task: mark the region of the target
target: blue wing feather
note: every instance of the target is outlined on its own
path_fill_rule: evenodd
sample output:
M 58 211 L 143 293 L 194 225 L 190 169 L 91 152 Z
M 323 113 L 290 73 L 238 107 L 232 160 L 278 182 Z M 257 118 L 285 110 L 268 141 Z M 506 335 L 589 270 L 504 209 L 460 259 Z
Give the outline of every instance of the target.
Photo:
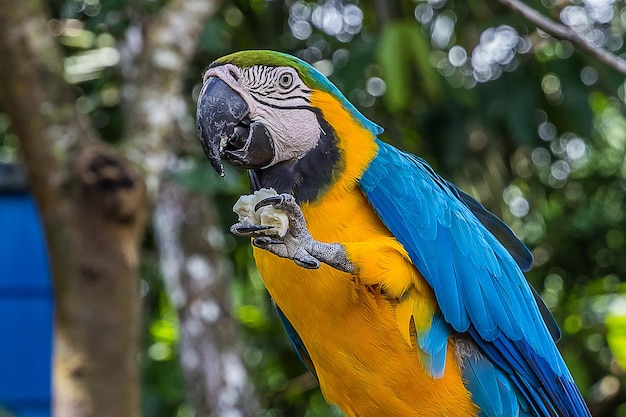
M 317 379 L 317 374 L 314 365 L 300 336 L 279 307 L 274 303 L 276 309 L 281 322 L 290 341 L 298 357 L 312 375 Z
M 431 376 L 435 378 L 439 378 L 443 376 L 444 372 L 446 357 L 446 351 L 448 339 L 451 331 L 450 327 L 438 313 L 433 316 L 430 328 L 426 331 L 418 332 L 417 337 L 417 341 L 420 348 L 426 355 L 426 365 Z
M 529 417 L 533 415 L 529 403 L 521 393 L 518 387 L 513 383 L 511 379 L 503 370 L 496 366 L 488 359 L 482 355 L 478 354 L 468 359 L 465 363 L 463 371 L 463 376 L 469 391 L 472 393 L 472 399 L 481 409 L 479 417 L 502 416 L 516 416 Z
M 416 267 L 433 289 L 444 321 L 456 331 L 469 334 L 484 354 L 486 362 L 468 370 L 477 383 L 468 383 L 468 388 L 480 403 L 485 416 L 507 415 L 502 410 L 518 410 L 520 415 L 528 415 L 531 411 L 537 415 L 590 416 L 589 412 L 553 342 L 559 334 L 554 320 L 547 309 L 530 287 L 522 273 L 522 269 L 528 269 L 532 263 L 532 255 L 505 224 L 473 199 L 439 176 L 420 158 L 404 153 L 378 140 L 379 152 L 361 178 L 360 186 L 370 203 L 381 219 L 406 249 Z M 518 398 L 514 404 L 510 398 L 502 396 L 508 385 Z M 448 337 L 445 332 L 437 331 L 431 337 Z M 436 346 L 435 339 L 419 345 Z
M 451 190 L 471 211 L 476 217 L 502 244 L 507 249 L 521 269 L 526 272 L 531 269 L 533 262 L 533 256 L 529 249 L 519 240 L 508 226 L 500 219 L 492 213 L 487 210 L 476 200 L 473 197 L 459 189 L 452 183 L 445 181 L 446 184 Z

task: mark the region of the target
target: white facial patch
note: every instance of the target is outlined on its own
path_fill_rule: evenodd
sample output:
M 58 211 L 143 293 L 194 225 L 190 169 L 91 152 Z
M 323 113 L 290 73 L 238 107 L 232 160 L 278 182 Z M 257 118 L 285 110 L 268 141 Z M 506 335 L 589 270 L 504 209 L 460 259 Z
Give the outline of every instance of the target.
M 270 133 L 272 137 L 275 149 L 275 155 L 268 167 L 282 161 L 300 158 L 309 150 L 316 146 L 320 136 L 320 127 L 316 117 L 312 111 L 303 109 L 275 109 L 262 106 L 257 106 L 257 113 L 253 118 L 251 113 L 251 118 L 260 122 L 265 126 Z
M 277 67 L 255 66 L 243 69 L 231 64 L 226 64 L 208 69 L 204 75 L 204 80 L 213 76 L 217 77 L 226 83 L 243 98 L 249 108 L 249 116 L 252 122 L 258 122 L 264 125 L 270 134 L 274 145 L 275 154 L 273 160 L 265 168 L 286 160 L 297 159 L 301 157 L 317 145 L 321 130 L 316 115 L 312 110 L 309 101 L 310 91 L 301 79 L 295 69 L 288 67 Z M 289 84 L 284 82 L 290 80 Z

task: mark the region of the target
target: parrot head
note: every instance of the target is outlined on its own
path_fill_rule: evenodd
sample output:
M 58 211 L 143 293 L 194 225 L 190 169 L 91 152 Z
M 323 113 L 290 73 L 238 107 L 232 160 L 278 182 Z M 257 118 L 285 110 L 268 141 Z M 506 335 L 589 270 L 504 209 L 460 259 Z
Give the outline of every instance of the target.
M 249 170 L 263 176 L 281 178 L 282 183 L 290 179 L 292 184 L 283 184 L 281 192 L 293 192 L 293 181 L 316 170 L 331 175 L 333 167 L 341 163 L 341 154 L 333 128 L 324 117 L 328 110 L 317 104 L 313 97 L 322 94 L 335 100 L 347 114 L 375 135 L 381 133 L 382 129 L 364 117 L 326 77 L 306 62 L 289 55 L 272 51 L 255 50 L 238 52 L 219 59 L 212 63 L 203 76 L 203 85 L 199 95 L 197 109 L 197 129 L 202 146 L 212 166 L 220 175 L 224 177 L 223 162 Z

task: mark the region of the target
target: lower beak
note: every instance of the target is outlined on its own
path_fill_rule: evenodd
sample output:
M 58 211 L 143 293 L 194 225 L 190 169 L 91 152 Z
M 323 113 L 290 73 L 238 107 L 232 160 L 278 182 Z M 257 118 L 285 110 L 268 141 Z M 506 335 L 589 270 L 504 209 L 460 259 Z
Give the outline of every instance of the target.
M 249 107 L 240 95 L 218 77 L 209 77 L 205 82 L 200 92 L 197 108 L 197 125 L 198 135 L 204 151 L 214 169 L 223 177 L 224 173 L 222 160 L 239 167 L 250 169 L 263 168 L 272 162 L 274 155 L 274 150 L 270 135 L 266 128 L 260 123 L 251 121 L 249 117 Z

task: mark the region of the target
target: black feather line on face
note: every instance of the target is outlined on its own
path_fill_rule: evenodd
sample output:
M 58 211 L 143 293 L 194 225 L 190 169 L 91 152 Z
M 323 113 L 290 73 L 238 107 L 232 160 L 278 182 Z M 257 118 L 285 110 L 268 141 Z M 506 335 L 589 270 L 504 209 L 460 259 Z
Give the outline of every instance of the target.
M 300 159 L 284 161 L 268 168 L 249 171 L 251 190 L 255 191 L 261 188 L 273 188 L 279 193 L 289 193 L 294 195 L 299 203 L 312 202 L 322 197 L 332 185 L 343 167 L 343 159 L 333 129 L 324 119 L 319 111 L 313 109 L 321 129 L 320 138 L 316 147 L 310 150 Z

